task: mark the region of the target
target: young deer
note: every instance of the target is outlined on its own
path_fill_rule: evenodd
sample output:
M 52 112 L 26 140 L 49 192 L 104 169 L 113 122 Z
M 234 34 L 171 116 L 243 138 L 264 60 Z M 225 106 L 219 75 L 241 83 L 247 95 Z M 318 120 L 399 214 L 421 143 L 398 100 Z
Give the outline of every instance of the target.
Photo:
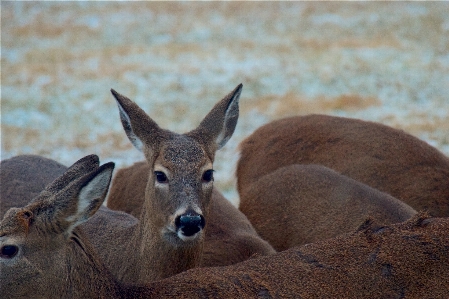
M 343 175 L 321 165 L 304 165 L 295 164 L 282 167 L 260 178 L 245 188 L 241 195 L 240 210 L 246 215 L 261 237 L 268 241 L 278 252 L 289 248 L 333 237 L 345 233 L 354 231 L 366 218 L 373 217 L 377 222 L 387 224 L 402 222 L 412 217 L 417 212 L 404 203 L 393 197 Z
M 0 223 L 0 298 L 107 298 L 119 290 L 112 277 L 103 266 L 81 231 L 78 226 L 92 216 L 102 204 L 107 193 L 114 166 L 112 162 L 99 167 L 97 162 L 91 155 L 80 160 L 48 186 L 26 206 L 21 208 L 10 208 Z
M 112 173 L 113 163 L 108 163 L 100 167 L 90 164 L 87 159 L 74 165 L 25 207 L 10 209 L 0 223 L 0 297 L 5 299 L 18 298 L 196 298 L 318 298 L 371 298 L 375 297 L 444 298 L 449 292 L 449 237 L 449 218 L 432 219 L 420 214 L 403 224 L 388 226 L 378 226 L 367 220 L 356 233 L 349 234 L 226 267 L 202 268 L 192 269 L 169 278 L 143 285 L 128 285 L 117 282 L 104 266 L 80 227 L 101 205 L 106 194 Z
M 146 257 L 144 268 L 152 268 L 154 272 L 160 274 L 151 276 L 151 281 L 172 275 L 174 269 L 184 270 L 198 266 L 224 265 L 246 259 L 256 253 L 266 255 L 274 252 L 273 248 L 258 236 L 244 215 L 227 202 L 213 187 L 213 163 L 216 151 L 224 146 L 233 133 L 237 122 L 239 112 L 238 101 L 242 88 L 241 84 L 214 106 L 196 129 L 185 134 L 178 134 L 162 129 L 139 107 L 129 99 L 112 90 L 117 102 L 123 127 L 131 143 L 145 155 L 146 163 L 137 163 L 130 167 L 119 172 L 114 180 L 108 201 L 108 207 L 116 209 L 121 205 L 130 203 L 138 209 L 125 209 L 134 213 L 140 220 L 140 230 L 136 237 L 140 242 L 140 255 Z M 160 256 L 169 253 L 172 263 L 154 263 L 160 260 Z M 222 256 L 221 261 L 216 256 Z M 221 239 L 226 236 L 226 240 Z
M 82 225 L 88 237 L 114 276 L 124 283 L 142 283 L 170 276 L 199 265 L 222 265 L 237 262 L 248 258 L 255 254 L 269 254 L 275 252 L 272 247 L 258 236 L 244 215 L 231 212 L 236 211 L 218 192 L 213 192 L 212 183 L 213 179 L 211 167 L 215 149 L 223 145 L 233 132 L 238 114 L 238 99 L 242 86 L 238 86 L 235 90 L 215 106 L 196 130 L 186 134 L 180 135 L 161 129 L 132 102 L 114 92 L 118 99 L 122 120 L 130 138 L 134 144 L 140 144 L 148 159 L 155 155 L 152 164 L 157 170 L 145 169 L 146 200 L 142 212 L 141 222 L 129 215 L 102 207 L 88 222 Z M 207 245 L 203 246 L 205 238 L 203 229 L 209 206 L 213 206 L 216 214 L 223 212 L 218 218 L 208 222 L 208 227 L 217 233 L 206 240 Z M 212 193 L 216 194 L 212 204 L 210 198 Z M 146 135 L 151 129 L 154 135 Z M 129 256 L 122 258 L 125 252 Z M 224 223 L 233 225 L 225 227 Z M 149 144 L 144 145 L 142 139 Z M 156 127 L 148 126 L 153 123 Z
M 428 211 L 432 216 L 441 217 L 449 216 L 449 158 L 428 144 L 402 131 L 381 124 L 354 119 L 321 115 L 310 115 L 277 120 L 261 127 L 240 144 L 241 156 L 237 166 L 237 182 L 239 194 L 243 194 L 246 188 L 263 176 L 285 166 L 293 164 L 321 164 L 347 176 L 400 199 L 415 209 Z

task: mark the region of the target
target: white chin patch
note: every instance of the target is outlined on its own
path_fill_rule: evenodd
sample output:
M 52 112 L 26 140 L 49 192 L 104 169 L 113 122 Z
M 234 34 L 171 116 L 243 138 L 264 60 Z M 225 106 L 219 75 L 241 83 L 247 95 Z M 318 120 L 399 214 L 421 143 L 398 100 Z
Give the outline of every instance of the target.
M 197 233 L 193 234 L 195 235 L 189 236 L 185 236 L 182 232 L 181 230 L 178 230 L 177 234 L 180 239 L 185 242 L 188 242 L 196 240 L 201 232 L 201 230 Z

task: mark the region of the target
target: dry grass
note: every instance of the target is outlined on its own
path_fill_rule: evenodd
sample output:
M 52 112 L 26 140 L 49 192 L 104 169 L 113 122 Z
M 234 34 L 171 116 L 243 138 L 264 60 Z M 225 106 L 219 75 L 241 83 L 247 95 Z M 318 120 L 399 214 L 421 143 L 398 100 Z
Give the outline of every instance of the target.
M 98 153 L 103 161 L 113 160 L 123 167 L 143 157 L 129 145 L 119 122 L 116 108 L 108 89 L 113 88 L 135 100 L 162 126 L 180 132 L 189 130 L 196 126 L 214 103 L 241 82 L 245 85 L 241 101 L 241 116 L 235 135 L 217 157 L 217 184 L 232 199 L 236 197 L 233 178 L 237 144 L 259 126 L 273 119 L 297 114 L 322 113 L 354 117 L 382 122 L 405 130 L 429 142 L 449 155 L 448 125 L 449 55 L 449 3 L 440 2 L 216 2 L 13 2 L 1 1 L 2 38 L 1 49 L 2 159 L 22 153 L 43 154 L 68 165 L 85 154 Z

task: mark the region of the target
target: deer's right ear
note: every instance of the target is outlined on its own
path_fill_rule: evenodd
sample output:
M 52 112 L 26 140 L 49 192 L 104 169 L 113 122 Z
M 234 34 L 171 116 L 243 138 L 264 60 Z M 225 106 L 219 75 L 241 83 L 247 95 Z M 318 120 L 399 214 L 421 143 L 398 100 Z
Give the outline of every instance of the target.
M 131 142 L 139 151 L 144 152 L 144 146 L 154 146 L 154 141 L 159 139 L 157 137 L 160 131 L 159 126 L 136 104 L 128 98 L 120 94 L 111 88 L 111 92 L 115 98 L 119 109 L 120 119 L 126 134 Z

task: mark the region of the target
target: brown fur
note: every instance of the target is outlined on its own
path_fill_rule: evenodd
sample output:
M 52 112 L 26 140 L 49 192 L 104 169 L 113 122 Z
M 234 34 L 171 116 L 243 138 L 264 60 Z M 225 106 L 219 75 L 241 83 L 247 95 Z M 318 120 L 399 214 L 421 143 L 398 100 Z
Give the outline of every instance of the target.
M 404 223 L 387 226 L 366 225 L 357 232 L 315 243 L 294 248 L 269 256 L 251 260 L 227 267 L 200 269 L 193 269 L 172 277 L 152 284 L 151 296 L 155 298 L 171 298 L 175 297 L 194 298 L 417 298 L 446 298 L 449 293 L 449 236 L 449 218 L 429 218 L 419 215 Z
M 276 250 L 280 251 L 303 244 L 311 243 L 353 231 L 368 217 L 372 217 L 380 223 L 387 224 L 402 222 L 413 216 L 417 212 L 409 206 L 393 197 L 338 173 L 326 167 L 319 165 L 301 165 L 297 164 L 280 168 L 260 178 L 245 189 L 241 195 L 240 210 L 246 215 L 262 238 L 268 241 Z
M 249 221 L 246 216 L 226 200 L 218 190 L 214 188 L 212 195 L 209 212 L 209 220 L 206 225 L 205 236 L 201 266 L 222 266 L 229 265 L 246 260 L 255 255 L 267 255 L 275 252 L 271 246 L 264 240 L 260 238 Z M 144 202 L 144 194 L 147 181 L 146 177 L 150 170 L 147 162 L 139 162 L 129 167 L 118 170 L 114 177 L 108 197 L 107 204 L 108 208 L 115 210 L 120 210 L 139 218 Z
M 241 156 L 237 168 L 238 190 L 240 194 L 257 179 L 281 167 L 292 164 L 321 164 L 354 179 L 398 198 L 417 210 L 426 210 L 433 216 L 440 217 L 449 216 L 449 159 L 432 146 L 400 130 L 376 123 L 353 119 L 321 115 L 309 115 L 288 118 L 272 122 L 258 129 L 240 144 Z

